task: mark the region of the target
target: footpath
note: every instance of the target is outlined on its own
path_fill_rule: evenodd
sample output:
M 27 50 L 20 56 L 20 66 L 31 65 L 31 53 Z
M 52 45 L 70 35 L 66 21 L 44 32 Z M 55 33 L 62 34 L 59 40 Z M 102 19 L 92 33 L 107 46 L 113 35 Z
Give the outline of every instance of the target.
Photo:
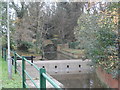
M 26 70 L 31 77 L 33 79 L 37 86 L 41 85 L 40 84 L 40 77 L 39 72 L 34 68 L 35 67 L 30 64 L 26 62 L 25 64 Z M 36 88 L 34 84 L 33 84 L 30 79 L 26 74 L 26 82 L 28 85 L 28 87 L 32 88 Z M 47 73 L 47 74 L 50 78 L 51 79 L 58 85 L 63 88 L 64 86 L 58 81 L 51 76 Z M 20 73 L 20 75 L 22 75 L 22 71 L 21 67 L 22 65 L 22 61 L 20 60 L 16 62 L 20 64 L 17 66 L 17 68 Z M 54 88 L 47 80 L 46 83 L 46 87 L 49 88 Z M 39 66 L 39 62 L 41 61 L 36 62 L 38 61 L 35 61 L 34 64 L 40 68 L 42 68 Z

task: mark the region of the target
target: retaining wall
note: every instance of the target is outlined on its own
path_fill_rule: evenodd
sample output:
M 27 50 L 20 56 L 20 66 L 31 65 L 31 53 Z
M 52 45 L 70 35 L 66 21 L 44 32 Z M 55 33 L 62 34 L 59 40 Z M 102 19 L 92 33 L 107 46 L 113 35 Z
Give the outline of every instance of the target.
M 81 72 L 85 73 L 91 70 L 91 68 L 89 64 L 92 62 L 89 60 L 81 61 L 83 60 L 51 60 L 49 61 L 40 61 L 36 62 L 38 61 L 34 62 L 37 66 L 41 68 L 45 68 L 47 72 L 51 75 L 58 74 L 62 74 L 65 73 L 63 74 L 71 73 L 75 73 L 73 74 Z
M 107 72 L 100 67 L 99 66 L 96 70 L 97 75 L 102 82 L 108 86 L 106 87 L 112 88 L 116 88 L 116 90 L 120 90 L 120 76 L 118 80 L 117 79 L 113 79 L 111 74 L 105 73 Z

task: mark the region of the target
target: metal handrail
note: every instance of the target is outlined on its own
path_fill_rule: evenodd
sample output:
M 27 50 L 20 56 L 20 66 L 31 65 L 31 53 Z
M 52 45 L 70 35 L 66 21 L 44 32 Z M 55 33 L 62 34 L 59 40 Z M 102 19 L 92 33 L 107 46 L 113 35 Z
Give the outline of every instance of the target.
M 17 56 L 22 59 L 22 55 L 21 57 L 20 55 L 16 53 Z
M 35 86 L 37 88 L 39 88 L 31 77 L 25 69 L 24 71 L 29 78 Z
M 36 65 L 32 63 L 28 60 L 25 58 L 23 59 L 29 63 L 29 64 L 33 65 L 36 70 L 39 71 L 39 69 Z
M 26 87 L 29 88 L 28 84 L 25 82 Z
M 21 69 L 22 67 L 18 62 L 17 64 Z
M 42 73 L 42 74 L 44 78 L 47 79 L 55 88 L 58 88 L 59 90 L 62 90 L 61 87 L 55 83 L 50 77 L 48 77 L 45 73 Z M 60 89 L 59 89 L 60 88 Z
M 22 77 L 23 81 L 22 79 L 23 83 L 23 88 L 29 87 L 28 86 L 28 84 L 26 82 L 26 76 L 24 75 L 27 75 L 31 81 L 35 86 L 35 87 L 40 89 L 41 90 L 43 89 L 41 88 L 45 88 L 46 90 L 46 79 L 51 85 L 55 86 L 53 87 L 59 90 L 62 90 L 60 86 L 55 83 L 46 73 L 45 69 L 41 68 L 39 68 L 34 64 L 32 63 L 23 56 L 23 57 L 16 53 L 17 52 L 11 51 L 11 53 L 13 53 L 15 55 L 13 60 L 15 63 L 15 73 L 18 72 L 18 74 Z M 39 70 L 40 78 L 40 87 L 38 86 L 37 85 L 32 78 L 25 69 L 25 61 L 32 65 L 33 67 L 34 65 L 34 67 L 38 72 Z M 16 57 L 18 57 L 22 59 L 22 76 L 20 73 L 18 69 L 17 68 L 17 64 L 19 64 L 15 61 L 17 60 Z M 5 59 L 6 55 L 6 48 L 2 48 L 4 49 L 2 50 L 5 51 L 5 53 L 4 52 L 2 53 L 5 54 L 4 56 L 3 58 Z M 19 65 L 21 66 L 20 63 Z
M 20 74 L 19 70 L 16 70 L 20 76 L 22 78 L 21 74 Z

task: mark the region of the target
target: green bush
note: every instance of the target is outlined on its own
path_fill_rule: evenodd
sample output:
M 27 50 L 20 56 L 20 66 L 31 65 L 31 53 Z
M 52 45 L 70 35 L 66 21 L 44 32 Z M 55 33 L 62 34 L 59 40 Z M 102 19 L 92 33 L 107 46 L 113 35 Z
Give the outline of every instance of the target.
M 77 49 L 77 48 L 79 44 L 79 42 L 70 42 L 69 44 L 69 48 L 73 49 Z
M 115 42 L 116 42 L 117 38 L 117 34 L 115 30 L 114 24 L 113 23 L 109 23 L 110 20 L 111 22 L 111 18 L 107 18 L 106 20 L 106 24 L 102 24 L 100 25 L 98 21 L 99 21 L 100 17 L 102 17 L 102 15 L 96 15 L 90 14 L 92 15 L 84 14 L 82 15 L 81 16 L 78 21 L 78 25 L 75 29 L 76 40 L 77 38 L 78 42 L 80 42 L 78 46 L 80 48 L 84 48 L 85 50 L 85 54 L 87 58 L 92 60 L 95 63 L 102 66 L 108 73 L 112 73 L 113 74 L 114 72 L 118 72 L 118 66 L 120 65 L 118 61 L 119 61 L 117 54 L 117 46 Z
M 7 48 L 7 37 L 3 36 L 2 39 L 2 46 L 3 48 Z M 11 50 L 15 49 L 15 45 L 16 47 L 14 40 L 11 39 L 10 42 L 10 48 Z
M 25 41 L 21 41 L 20 43 L 19 41 L 19 44 L 17 48 L 22 51 L 29 51 L 27 50 L 33 47 L 33 44 L 30 42 Z

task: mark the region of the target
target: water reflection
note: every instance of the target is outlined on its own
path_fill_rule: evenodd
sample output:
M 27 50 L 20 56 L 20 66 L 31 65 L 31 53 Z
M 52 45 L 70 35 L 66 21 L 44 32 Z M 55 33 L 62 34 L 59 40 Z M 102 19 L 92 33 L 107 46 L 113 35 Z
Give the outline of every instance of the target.
M 80 67 L 79 72 L 79 73 L 74 74 L 76 73 L 71 73 L 70 75 L 69 70 L 70 67 L 67 65 L 66 70 L 67 73 L 52 75 L 55 79 L 61 82 L 65 87 L 66 88 L 104 88 L 104 87 L 99 80 L 95 72 L 95 71 L 94 67 L 90 67 L 90 69 L 84 70 L 83 70 L 81 69 L 81 65 L 79 65 L 79 69 Z M 57 53 L 57 58 L 56 56 L 55 60 L 66 60 L 64 59 L 68 60 L 72 59 L 72 58 L 61 53 Z M 55 71 L 57 74 L 59 70 L 57 68 L 57 66 Z M 82 72 L 80 71 L 82 70 Z
M 103 87 L 98 78 L 97 77 L 95 72 L 90 72 L 92 73 L 87 73 L 73 74 L 67 74 L 57 75 L 53 75 L 54 79 L 55 78 L 62 83 L 65 87 L 66 88 L 103 88 Z

